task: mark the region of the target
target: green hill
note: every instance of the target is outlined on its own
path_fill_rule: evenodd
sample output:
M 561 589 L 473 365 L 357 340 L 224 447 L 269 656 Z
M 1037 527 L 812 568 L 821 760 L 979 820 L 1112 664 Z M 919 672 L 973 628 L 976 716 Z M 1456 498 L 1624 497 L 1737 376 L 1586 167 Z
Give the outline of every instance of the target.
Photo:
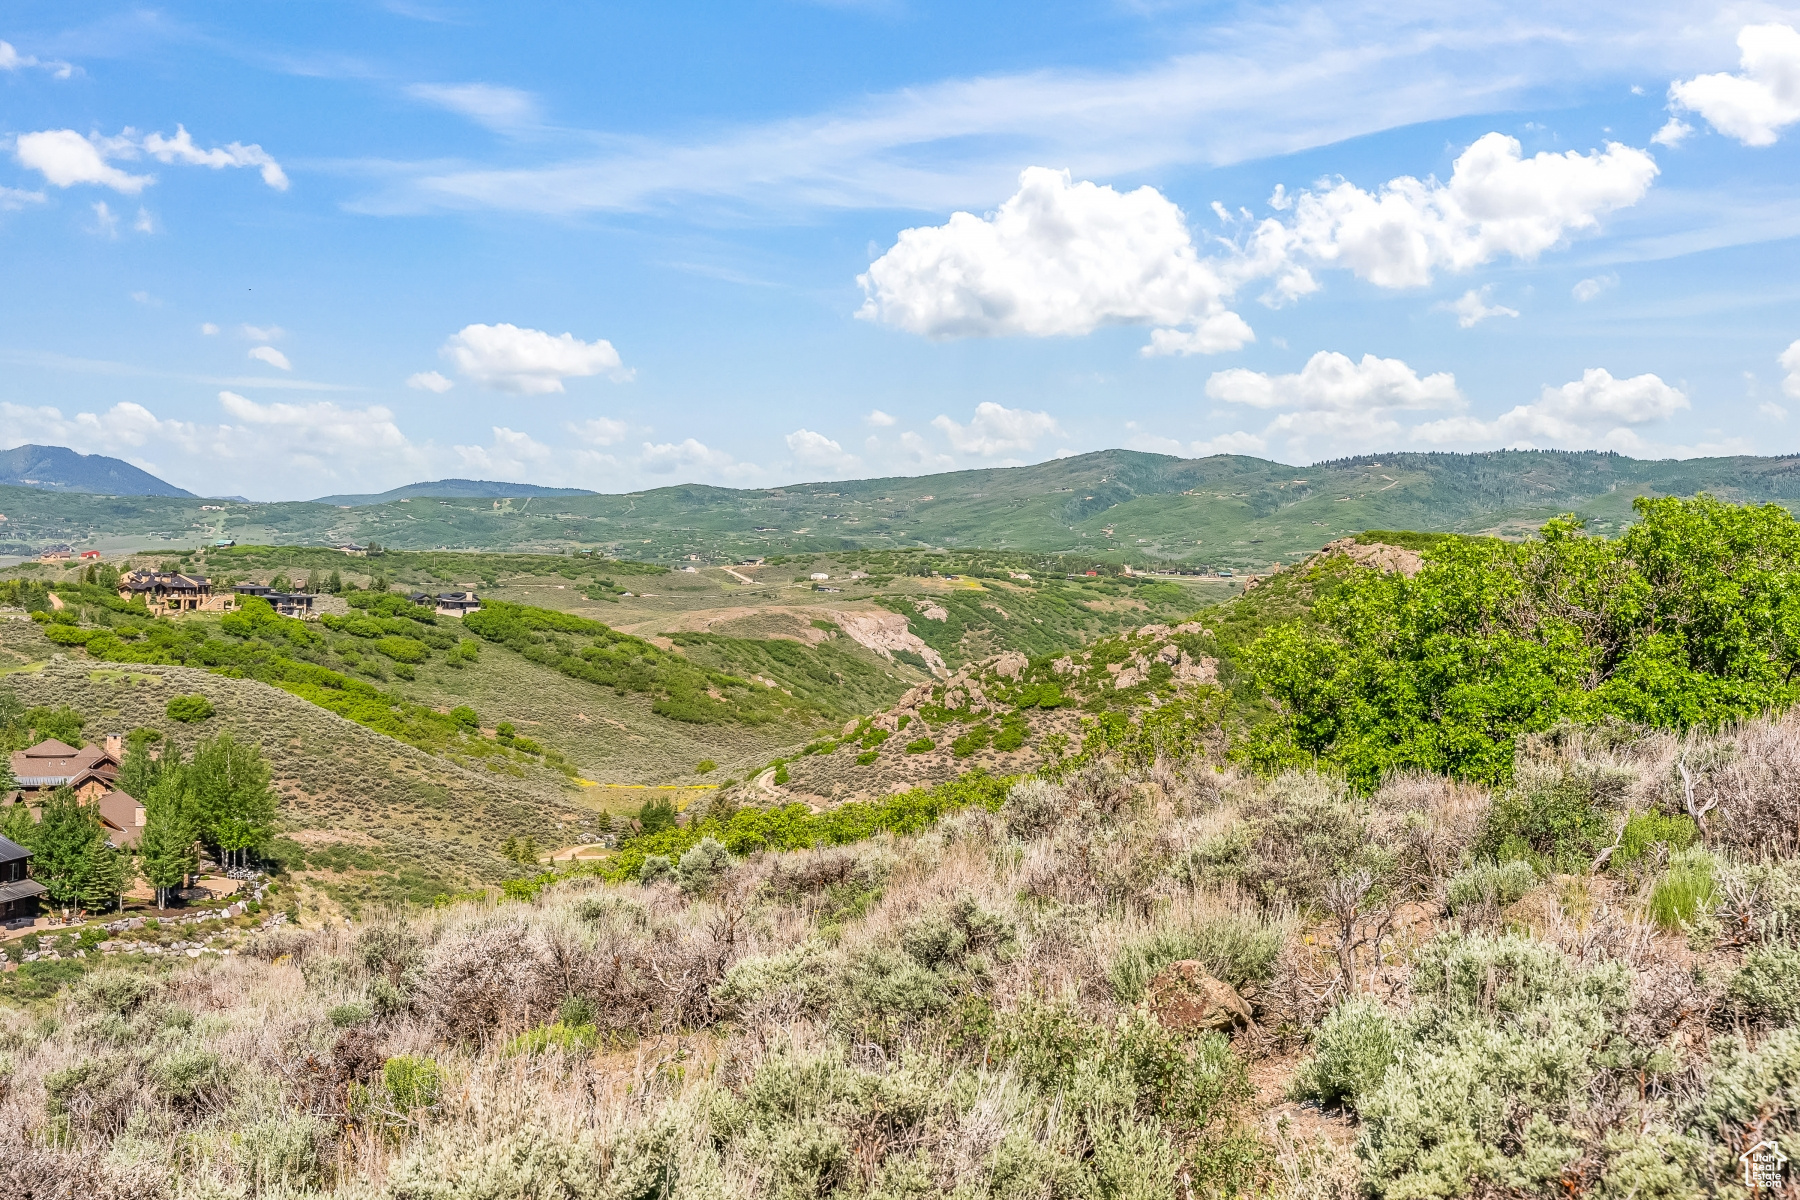
M 227 538 L 243 543 L 373 543 L 399 549 L 603 550 L 621 557 L 670 563 L 733 560 L 746 556 L 934 546 L 1083 555 L 1133 563 L 1169 562 L 1259 569 L 1296 559 L 1338 536 L 1366 528 L 1522 533 L 1560 512 L 1577 511 L 1605 532 L 1630 521 L 1630 502 L 1639 495 L 1689 495 L 1705 490 L 1727 500 L 1800 503 L 1800 458 L 1743 457 L 1649 462 L 1600 453 L 1506 451 L 1472 455 L 1403 453 L 1346 459 L 1297 468 L 1239 455 L 1190 460 L 1111 449 L 1024 467 L 750 489 L 684 485 L 631 494 L 479 498 L 404 498 L 349 509 L 315 502 L 264 504 L 229 502 L 203 511 L 198 501 L 151 497 L 126 499 L 0 488 L 1 540 L 17 549 L 63 543 L 123 549 L 143 545 L 196 546 Z

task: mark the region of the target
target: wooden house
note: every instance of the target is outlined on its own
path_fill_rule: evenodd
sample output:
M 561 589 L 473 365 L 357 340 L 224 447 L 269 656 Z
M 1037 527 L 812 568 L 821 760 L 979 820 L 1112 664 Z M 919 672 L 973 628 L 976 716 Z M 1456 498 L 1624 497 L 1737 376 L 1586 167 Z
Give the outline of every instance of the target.
M 90 744 L 78 749 L 56 739 L 49 739 L 10 755 L 10 766 L 16 782 L 16 790 L 4 798 L 4 803 L 25 802 L 36 810 L 51 793 L 62 787 L 69 787 L 85 802 L 93 802 L 114 789 L 122 762 L 122 739 L 110 734 L 106 746 Z
M 208 578 L 176 572 L 137 570 L 121 577 L 118 585 L 120 598 L 127 600 L 141 596 L 150 611 L 158 614 L 198 611 L 224 611 L 233 606 L 234 597 L 228 594 L 215 595 Z
M 5 838 L 0 836 L 0 921 L 9 921 L 25 915 L 35 908 L 37 897 L 47 891 L 45 887 L 28 876 L 31 851 Z
M 474 592 L 449 592 L 438 594 L 435 598 L 435 610 L 438 614 L 460 616 L 480 610 L 480 601 Z

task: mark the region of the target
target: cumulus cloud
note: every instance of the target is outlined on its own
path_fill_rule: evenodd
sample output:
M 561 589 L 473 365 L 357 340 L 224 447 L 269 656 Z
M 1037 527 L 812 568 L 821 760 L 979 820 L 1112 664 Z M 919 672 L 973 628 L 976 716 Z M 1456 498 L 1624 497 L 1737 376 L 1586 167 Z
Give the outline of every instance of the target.
M 178 124 L 176 137 L 166 138 L 159 132 L 148 134 L 143 143 L 144 150 L 163 163 L 181 163 L 215 169 L 252 166 L 259 168 L 261 177 L 266 185 L 279 191 L 287 190 L 290 182 L 279 164 L 257 144 L 246 145 L 234 141 L 226 146 L 205 150 L 195 144 L 185 127 Z
M 846 452 L 838 442 L 820 433 L 802 428 L 786 435 L 785 441 L 797 464 L 806 468 L 813 468 L 833 473 L 844 473 L 860 467 L 862 461 L 856 456 Z
M 489 128 L 504 132 L 536 124 L 539 120 L 537 103 L 532 94 L 513 88 L 482 83 L 448 84 L 419 83 L 406 87 L 406 93 L 411 97 L 461 115 Z
M 1672 117 L 1651 136 L 1652 143 L 1672 148 L 1678 147 L 1693 131 L 1693 127 L 1678 118 Z
M 957 211 L 945 225 L 909 229 L 857 279 L 867 297 L 857 316 L 932 338 L 1018 335 L 1038 337 L 1084 335 L 1108 324 L 1195 328 L 1194 349 L 1236 349 L 1252 338 L 1242 318 L 1223 319 L 1230 286 L 1213 263 L 1200 259 L 1181 209 L 1150 186 L 1126 193 L 1089 182 L 1073 183 L 1068 172 L 1033 166 L 1020 174 L 1018 191 L 987 217 Z
M 125 194 L 135 195 L 155 180 L 151 175 L 133 175 L 110 164 L 108 157 L 135 157 L 135 147 L 126 139 L 90 139 L 68 129 L 21 134 L 14 141 L 15 156 L 21 165 L 41 173 L 50 184 L 63 189 L 83 183 L 104 186 Z
M 1785 421 L 1789 412 L 1781 406 L 1772 402 L 1763 402 L 1758 407 L 1759 413 L 1772 420 L 1779 421 Z
M 407 387 L 419 390 L 424 390 L 439 394 L 445 393 L 454 387 L 454 382 L 439 372 L 434 371 L 418 372 L 408 376 L 405 382 Z
M 212 322 L 203 322 L 199 328 L 199 332 L 204 336 L 217 336 L 220 332 L 220 326 Z
M 1631 452 L 1647 446 L 1635 429 L 1664 420 L 1691 406 L 1687 396 L 1652 373 L 1619 380 L 1603 368 L 1588 368 L 1580 379 L 1557 387 L 1546 386 L 1535 403 L 1518 406 L 1490 422 L 1464 415 L 1424 424 L 1411 431 L 1414 440 L 1434 444 L 1499 444 L 1522 448 L 1608 448 Z
M 1618 278 L 1616 274 L 1609 273 L 1604 275 L 1582 279 L 1575 284 L 1571 294 L 1576 301 L 1584 303 L 1591 301 L 1618 284 Z
M 660 443 L 643 443 L 639 464 L 645 470 L 655 474 L 685 473 L 691 476 L 705 476 L 734 479 L 760 473 L 754 464 L 737 462 L 729 453 L 711 448 L 691 437 L 680 442 Z
M 272 325 L 264 327 L 255 326 L 247 323 L 239 327 L 240 335 L 249 340 L 263 342 L 271 342 L 279 340 L 286 336 L 287 331 L 278 325 Z
M 95 231 L 103 236 L 116 239 L 118 235 L 118 217 L 104 200 L 92 204 L 92 209 L 96 222 Z
M 614 346 L 603 338 L 587 343 L 567 332 L 557 336 L 539 330 L 505 324 L 470 324 L 447 340 L 439 352 L 466 377 L 479 384 L 500 391 L 524 395 L 563 393 L 565 379 L 607 373 L 620 380 L 630 378 Z
M 1208 440 L 1194 442 L 1190 448 L 1190 457 L 1198 458 L 1226 454 L 1237 455 L 1260 456 L 1267 451 L 1267 443 L 1263 437 L 1244 431 L 1236 431 L 1218 435 Z
M 17 211 L 28 205 L 44 203 L 47 198 L 45 193 L 0 186 L 0 211 Z
M 1774 144 L 1782 128 L 1800 121 L 1800 32 L 1785 24 L 1746 25 L 1739 33 L 1740 72 L 1702 75 L 1672 84 L 1669 91 L 1671 107 L 1696 113 L 1718 131 L 1752 147 Z
M 1403 431 L 1396 414 L 1409 411 L 1459 409 L 1465 404 L 1453 376 L 1447 372 L 1421 376 L 1404 361 L 1366 354 L 1359 362 L 1337 352 L 1314 353 L 1299 373 L 1277 375 L 1236 368 L 1212 374 L 1205 389 L 1212 400 L 1279 412 L 1260 435 L 1226 435 L 1255 438 L 1261 447 L 1280 441 L 1290 457 L 1304 458 L 1322 452 L 1343 453 L 1393 442 Z
M 1279 191 L 1271 202 L 1280 210 L 1292 209 L 1291 219 L 1264 221 L 1251 240 L 1251 248 L 1271 261 L 1286 258 L 1343 268 L 1382 288 L 1428 285 L 1437 270 L 1464 271 L 1506 255 L 1529 262 L 1577 232 L 1596 228 L 1602 215 L 1641 201 L 1659 170 L 1646 152 L 1614 142 L 1602 152 L 1543 152 L 1526 159 L 1517 139 L 1495 132 L 1480 137 L 1456 159 L 1449 183 L 1400 176 L 1371 193 L 1346 181 L 1324 189 L 1289 196 Z
M 452 448 L 460 460 L 463 469 L 480 478 L 514 478 L 528 474 L 539 476 L 552 464 L 554 453 L 549 446 L 537 441 L 528 434 L 502 426 L 493 426 L 493 443 L 489 446 L 457 445 Z
M 1487 297 L 1492 288 L 1488 285 L 1478 289 L 1471 289 L 1457 300 L 1442 306 L 1457 316 L 1459 328 L 1470 329 L 1483 320 L 1496 316 L 1519 317 L 1518 310 L 1504 306 L 1487 304 Z
M 252 348 L 248 353 L 248 357 L 254 360 L 262 362 L 281 370 L 288 371 L 292 370 L 292 365 L 285 354 L 271 346 L 263 345 Z
M 621 442 L 628 432 L 627 423 L 603 417 L 570 423 L 567 428 L 585 443 L 601 446 L 608 446 Z
M 1778 363 L 1786 373 L 1783 383 L 1784 394 L 1800 401 L 1800 340 L 1796 340 L 1778 357 Z
M 882 410 L 874 409 L 865 418 L 868 424 L 878 427 L 890 427 L 896 424 L 896 418 Z
M 49 72 L 58 79 L 69 79 L 73 73 L 72 64 L 58 60 L 42 60 L 34 56 L 21 55 L 12 44 L 0 39 L 0 71 L 16 71 L 28 68 L 40 68 Z
M 1056 420 L 1047 413 L 1022 409 L 1010 409 L 990 401 L 978 404 L 968 425 L 960 425 L 944 414 L 934 418 L 931 424 L 945 434 L 955 450 L 959 453 L 990 457 L 1011 452 L 1028 451 L 1044 436 L 1062 436 L 1062 431 Z

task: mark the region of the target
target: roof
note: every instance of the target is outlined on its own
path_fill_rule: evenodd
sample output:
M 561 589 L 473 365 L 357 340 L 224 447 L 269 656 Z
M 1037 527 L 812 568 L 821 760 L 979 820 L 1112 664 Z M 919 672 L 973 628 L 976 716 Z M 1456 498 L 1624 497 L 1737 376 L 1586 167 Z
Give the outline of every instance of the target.
M 100 817 L 109 830 L 117 833 L 111 838 L 115 845 L 134 845 L 142 835 L 144 806 L 133 797 L 115 788 L 98 798 L 97 805 Z
M 202 576 L 192 576 L 177 572 L 134 571 L 120 580 L 120 587 L 135 592 L 156 591 L 196 591 L 210 588 L 209 578 Z
M 116 776 L 119 761 L 99 745 L 89 744 L 78 750 L 54 739 L 48 739 L 32 747 L 12 754 L 10 760 L 11 770 L 21 788 L 40 789 L 74 784 L 85 778 L 94 777 L 109 780 Z
M 33 852 L 4 837 L 0 837 L 0 862 L 11 862 L 30 858 Z
M 471 603 L 478 602 L 476 594 L 470 592 L 449 592 L 437 594 L 438 601 Z
M 47 890 L 43 884 L 33 879 L 22 879 L 0 886 L 0 903 L 7 903 L 43 895 Z

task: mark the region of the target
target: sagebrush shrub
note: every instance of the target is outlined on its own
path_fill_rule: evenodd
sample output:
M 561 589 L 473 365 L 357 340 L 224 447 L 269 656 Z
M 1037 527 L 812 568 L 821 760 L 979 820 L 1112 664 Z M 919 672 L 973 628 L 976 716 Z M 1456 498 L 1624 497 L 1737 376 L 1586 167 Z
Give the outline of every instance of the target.
M 1521 767 L 1511 787 L 1494 800 L 1485 826 L 1474 847 L 1478 855 L 1500 860 L 1529 859 L 1545 871 L 1572 872 L 1582 870 L 1595 855 L 1601 838 L 1609 832 L 1603 804 L 1616 797 L 1633 778 L 1630 774 L 1580 763 L 1559 763 Z
M 720 879 L 729 871 L 734 859 L 722 844 L 708 835 L 681 855 L 673 873 L 684 891 L 693 895 L 703 895 L 711 892 Z
M 1456 874 L 1447 884 L 1447 899 L 1452 912 L 1460 914 L 1473 910 L 1503 908 L 1518 901 L 1538 884 L 1538 873 L 1528 861 L 1512 860 L 1503 863 L 1479 862 Z
M 1353 1109 L 1380 1085 L 1387 1071 L 1397 1060 L 1403 1039 L 1397 1019 L 1379 1002 L 1359 995 L 1341 1002 L 1323 1021 L 1313 1039 L 1313 1055 L 1294 1075 L 1293 1094 L 1315 1100 L 1323 1106 L 1341 1106 Z
M 1132 1005 L 1142 1000 L 1153 977 L 1170 964 L 1182 960 L 1198 960 L 1211 975 L 1239 989 L 1268 981 L 1286 931 L 1278 924 L 1272 924 L 1251 913 L 1236 913 L 1206 920 L 1192 926 L 1162 928 L 1126 942 L 1116 954 L 1107 975 L 1117 1002 Z
M 1745 954 L 1742 966 L 1733 974 L 1726 986 L 1726 994 L 1735 1007 L 1753 1019 L 1768 1024 L 1789 1025 L 1800 1017 L 1800 949 L 1780 945 L 1750 948 Z

